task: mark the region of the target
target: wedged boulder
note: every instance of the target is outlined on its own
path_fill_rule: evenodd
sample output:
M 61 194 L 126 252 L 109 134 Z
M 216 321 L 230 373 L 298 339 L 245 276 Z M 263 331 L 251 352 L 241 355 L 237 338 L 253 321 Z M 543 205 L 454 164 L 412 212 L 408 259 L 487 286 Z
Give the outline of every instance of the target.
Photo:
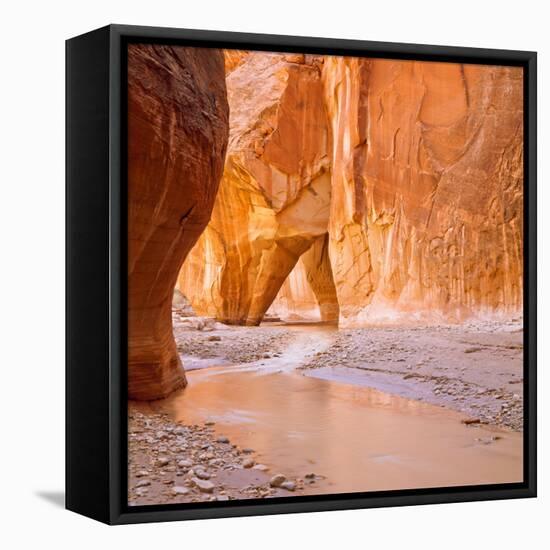
M 130 399 L 159 399 L 185 384 L 185 375 L 177 352 L 172 330 L 171 307 L 175 283 L 183 261 L 208 223 L 222 172 L 228 136 L 228 111 L 223 55 L 219 50 L 151 45 L 129 45 L 128 58 L 128 306 L 128 389 Z

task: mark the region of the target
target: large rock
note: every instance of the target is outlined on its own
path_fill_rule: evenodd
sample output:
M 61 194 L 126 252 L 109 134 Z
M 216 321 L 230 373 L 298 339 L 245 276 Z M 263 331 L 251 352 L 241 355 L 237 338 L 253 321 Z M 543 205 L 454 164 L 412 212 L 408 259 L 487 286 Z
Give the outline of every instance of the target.
M 326 101 L 333 130 L 332 189 L 329 253 L 339 301 L 341 324 L 356 324 L 387 319 L 412 318 L 459 320 L 469 315 L 522 310 L 523 148 L 522 73 L 520 68 L 327 57 L 323 72 Z
M 128 235 L 128 383 L 129 397 L 136 399 L 153 399 L 162 397 L 185 384 L 185 378 L 172 333 L 171 308 L 174 286 L 182 263 L 209 220 L 222 171 L 228 135 L 228 110 L 222 53 L 218 50 L 150 45 L 130 45 L 128 55 Z
M 328 124 L 324 104 L 320 69 L 315 59 L 299 55 L 249 54 L 227 77 L 228 96 L 230 107 L 230 136 L 225 168 L 211 222 L 189 257 L 179 278 L 179 288 L 190 300 L 198 315 L 211 315 L 228 324 L 258 324 L 301 255 L 327 230 L 330 198 L 329 145 Z

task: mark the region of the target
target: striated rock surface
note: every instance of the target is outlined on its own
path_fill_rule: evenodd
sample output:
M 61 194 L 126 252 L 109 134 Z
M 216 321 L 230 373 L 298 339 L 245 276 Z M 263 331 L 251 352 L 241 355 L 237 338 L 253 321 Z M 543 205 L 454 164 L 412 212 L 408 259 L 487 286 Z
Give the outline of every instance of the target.
M 301 255 L 327 230 L 330 203 L 329 138 L 319 64 L 305 56 L 250 53 L 227 77 L 228 98 L 230 106 L 230 137 L 224 173 L 210 223 L 191 254 L 179 277 L 179 288 L 190 300 L 198 315 L 211 315 L 228 324 L 258 324 Z
M 222 171 L 228 135 L 228 110 L 222 53 L 216 50 L 152 45 L 130 45 L 128 55 L 128 222 L 129 226 L 128 255 L 128 397 L 135 399 L 160 399 L 186 382 L 172 333 L 171 308 L 174 286 L 182 263 L 209 220 Z
M 457 321 L 472 314 L 519 311 L 522 305 L 523 120 L 521 68 L 401 61 L 334 58 L 326 58 L 322 77 L 333 132 L 332 191 L 329 252 L 339 301 L 341 324 L 355 324 L 404 317 Z
M 227 50 L 223 50 L 225 67 L 226 76 L 241 65 L 249 54 L 250 52 L 243 50 L 225 49 Z
M 517 314 L 522 310 L 523 250 L 523 82 L 520 68 L 374 59 L 232 52 L 226 53 L 227 81 L 231 114 L 229 151 L 212 219 L 184 266 L 178 284 L 200 315 L 211 315 L 227 323 L 257 324 L 273 301 L 272 313 L 285 317 L 337 319 L 342 326 L 400 321 L 455 322 L 470 317 Z

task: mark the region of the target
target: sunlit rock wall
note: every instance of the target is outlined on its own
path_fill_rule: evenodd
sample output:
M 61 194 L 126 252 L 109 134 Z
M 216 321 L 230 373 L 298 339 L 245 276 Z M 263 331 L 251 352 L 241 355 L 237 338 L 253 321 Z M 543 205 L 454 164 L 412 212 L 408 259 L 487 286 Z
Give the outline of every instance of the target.
M 319 65 L 315 59 L 299 55 L 249 54 L 227 77 L 228 98 L 230 106 L 230 135 L 225 168 L 211 220 L 205 232 L 193 250 L 179 277 L 178 287 L 190 300 L 198 315 L 214 315 L 225 323 L 254 325 L 259 323 L 301 255 L 327 230 L 331 181 L 329 169 L 329 134 Z
M 209 220 L 222 171 L 228 135 L 228 115 L 223 56 L 218 50 L 148 45 L 130 45 L 128 55 L 128 278 L 128 397 L 136 399 L 153 399 L 163 397 L 186 382 L 172 333 L 171 308 L 174 286 L 182 263 Z
M 308 321 L 338 322 L 339 309 L 335 286 L 333 281 L 331 265 L 328 255 L 328 233 L 317 238 L 313 244 L 302 256 L 284 283 L 267 313 L 287 321 L 297 320 Z
M 517 68 L 402 61 L 326 58 L 323 73 L 325 95 L 333 132 L 331 219 L 329 224 L 330 244 L 329 251 L 339 302 L 341 324 L 362 324 L 366 322 L 403 318 L 456 321 L 472 315 L 520 311 L 522 303 L 522 216 L 523 198 L 522 71 Z
M 212 315 L 225 322 L 256 324 L 274 300 L 272 312 L 284 317 L 338 319 L 342 326 L 409 320 L 453 322 L 473 317 L 516 314 L 522 310 L 523 244 L 523 82 L 520 68 L 336 57 L 288 56 L 259 53 L 226 53 L 227 81 L 231 113 L 229 154 L 211 222 L 187 260 L 179 278 L 179 287 L 199 314 Z M 305 265 L 313 254 L 313 242 L 325 241 L 322 278 Z

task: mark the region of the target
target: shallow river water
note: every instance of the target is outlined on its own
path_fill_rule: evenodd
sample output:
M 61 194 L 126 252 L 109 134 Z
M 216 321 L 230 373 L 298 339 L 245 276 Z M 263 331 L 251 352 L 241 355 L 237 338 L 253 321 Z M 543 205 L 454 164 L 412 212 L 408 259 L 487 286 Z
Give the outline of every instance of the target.
M 216 432 L 228 436 L 234 444 L 255 449 L 257 460 L 271 467 L 271 472 L 300 477 L 311 472 L 324 477 L 324 481 L 306 492 L 329 493 L 513 482 L 522 481 L 522 434 L 497 428 L 467 426 L 460 422 L 463 416 L 454 411 L 360 386 L 310 377 L 295 369 L 307 356 L 329 346 L 331 328 L 298 327 L 298 336 L 280 357 L 249 364 L 197 369 L 187 373 L 189 384 L 187 388 L 154 406 L 170 413 L 176 419 L 187 424 L 215 421 Z

